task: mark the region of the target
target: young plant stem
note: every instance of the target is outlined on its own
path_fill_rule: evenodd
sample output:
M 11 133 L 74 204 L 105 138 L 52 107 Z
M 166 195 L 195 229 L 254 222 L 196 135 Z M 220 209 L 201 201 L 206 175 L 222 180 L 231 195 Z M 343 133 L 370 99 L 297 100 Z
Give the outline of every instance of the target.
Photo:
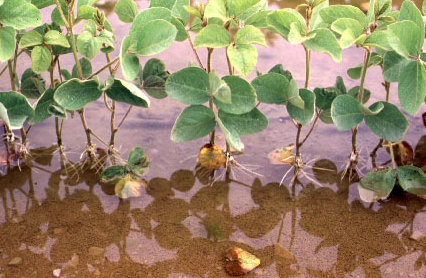
M 80 62 L 78 58 L 77 48 L 76 46 L 76 42 L 73 31 L 74 23 L 73 14 L 75 1 L 71 1 L 71 3 L 68 3 L 68 31 L 70 35 L 71 39 L 71 43 L 73 54 L 75 60 L 78 76 L 80 80 L 83 80 L 84 78 Z M 85 117 L 85 109 L 84 107 L 78 111 L 86 134 L 87 142 L 87 148 L 86 152 L 89 156 L 92 161 L 94 161 L 94 156 L 93 145 L 91 137 L 91 132 L 88 126 L 87 121 Z M 60 5 L 57 9 L 61 10 Z M 64 20 L 66 17 L 61 18 Z M 58 2 L 57 0 L 54 1 Z
M 190 44 L 192 50 L 195 56 L 200 67 L 205 70 L 205 69 L 200 58 L 200 56 L 199 56 L 197 51 L 194 46 L 190 35 L 188 30 L 186 30 L 187 36 L 188 36 L 188 40 Z
M 364 57 L 364 62 L 362 68 L 361 76 L 360 85 L 358 96 L 358 101 L 363 104 L 364 92 L 364 87 L 368 65 L 370 57 L 370 50 L 371 49 L 365 48 Z M 352 152 L 350 160 L 351 164 L 350 167 L 352 168 L 357 162 L 358 157 L 357 142 L 357 133 L 359 128 L 358 124 L 352 131 Z
M 208 51 L 207 60 L 207 65 L 206 72 L 209 73 L 211 72 L 212 68 L 212 56 L 214 49 L 212 48 L 208 48 L 207 51 Z M 213 145 L 215 141 L 215 127 L 212 132 L 210 134 L 210 144 L 212 144 Z M 210 99 L 209 102 L 209 107 L 214 113 L 214 108 L 213 99 Z
M 392 169 L 395 170 L 397 169 L 396 162 L 395 163 L 395 158 L 393 149 L 393 145 L 390 141 L 389 144 L 389 146 L 390 154 L 392 162 Z
M 111 113 L 110 122 L 111 132 L 109 145 L 108 154 L 113 156 L 113 152 L 115 143 L 115 135 L 118 131 L 118 130 L 115 126 L 116 105 L 116 101 L 112 101 L 111 108 Z M 108 65 L 109 71 L 111 76 L 113 76 L 113 70 L 111 66 L 111 61 L 109 53 L 106 53 L 106 59 L 108 63 L 109 67 Z M 106 105 L 108 106 L 108 100 L 105 100 Z M 113 165 L 115 165 L 115 160 L 112 160 Z
M 111 67 L 111 66 L 117 62 L 118 62 L 120 58 L 118 57 L 116 57 L 116 58 L 111 61 L 110 61 L 88 77 L 86 78 L 87 80 L 90 79 L 99 74 L 103 71 L 107 69 L 109 69 L 111 74 L 111 72 L 114 72 Z
M 317 117 L 312 125 L 310 130 L 303 141 L 300 141 L 301 133 L 303 127 L 301 123 L 297 123 L 296 145 L 295 166 L 295 174 L 297 174 L 303 162 L 301 157 L 301 153 L 300 149 L 312 132 L 317 120 Z M 303 45 L 305 52 L 305 81 L 304 88 L 308 90 L 310 78 L 310 70 L 311 52 L 307 47 Z M 307 6 L 306 11 L 306 33 L 308 36 L 310 29 L 310 22 L 312 14 L 312 10 L 310 6 Z

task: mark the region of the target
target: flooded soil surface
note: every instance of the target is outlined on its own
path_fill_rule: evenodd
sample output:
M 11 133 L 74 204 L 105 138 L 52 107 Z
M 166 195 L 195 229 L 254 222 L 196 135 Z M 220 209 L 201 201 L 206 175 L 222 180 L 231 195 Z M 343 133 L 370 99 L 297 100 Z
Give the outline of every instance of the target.
M 258 108 L 268 116 L 269 126 L 264 132 L 242 138 L 245 145 L 244 153 L 235 158 L 241 165 L 254 170 L 257 174 L 244 172 L 241 167 L 234 168 L 234 174 L 227 179 L 219 172 L 217 181 L 210 185 L 206 176 L 195 171 L 197 154 L 208 138 L 184 144 L 174 144 L 169 139 L 172 125 L 184 106 L 170 99 L 152 101 L 150 109 L 134 109 L 118 134 L 117 145 L 124 159 L 134 146 L 141 146 L 151 158 L 151 167 L 146 179 L 146 185 L 140 197 L 122 200 L 115 196 L 113 186 L 99 182 L 99 173 L 92 171 L 78 172 L 69 162 L 78 163 L 84 150 L 85 134 L 77 117 L 66 120 L 63 137 L 68 161 L 62 160 L 55 146 L 56 139 L 53 118 L 33 128 L 29 135 L 33 167 L 1 167 L 0 182 L 0 278 L 59 277 L 156 277 L 160 278 L 195 277 L 229 277 L 224 270 L 226 249 L 236 246 L 245 249 L 260 258 L 262 264 L 246 277 L 393 277 L 426 277 L 426 213 L 425 200 L 396 190 L 387 200 L 373 204 L 362 202 L 358 192 L 358 183 L 339 178 L 348 160 L 350 149 L 350 132 L 339 132 L 331 125 L 319 123 L 301 151 L 308 165 L 292 187 L 290 173 L 280 187 L 279 182 L 290 166 L 270 164 L 267 157 L 271 151 L 295 142 L 296 130 L 283 106 L 262 105 Z M 290 70 L 301 86 L 304 78 L 304 53 L 301 47 L 288 44 L 283 39 L 271 37 L 269 48 L 259 47 L 258 71 L 265 72 L 278 62 Z M 361 49 L 351 48 L 344 51 L 342 63 L 336 64 L 326 55 L 314 53 L 311 84 L 318 87 L 333 85 L 337 75 L 343 76 L 348 87 L 356 86 L 358 82 L 347 78 L 346 69 L 359 64 L 363 58 Z M 176 44 L 169 50 L 156 57 L 164 60 L 171 73 L 185 67 L 189 60 L 196 61 L 186 42 Z M 87 108 L 88 125 L 104 137 L 109 137 L 109 114 L 100 100 Z M 380 140 L 362 124 L 359 134 L 359 145 L 361 149 L 360 170 L 364 174 L 372 168 L 369 154 Z M 411 124 L 405 140 L 424 154 L 426 143 L 426 133 L 420 115 L 426 111 L 423 106 L 417 117 L 407 116 Z M 370 68 L 365 85 L 372 91 L 371 103 L 385 98 L 380 68 Z M 221 76 L 227 73 L 224 53 L 217 50 L 213 67 Z M 129 25 L 119 22 L 113 14 L 111 19 L 119 41 L 128 31 Z M 378 152 L 377 163 L 384 163 L 390 158 L 383 149 Z M 2 76 L 0 90 L 9 90 L 7 76 Z M 397 84 L 392 84 L 392 101 L 397 103 Z M 62 62 L 65 68 L 72 64 L 72 57 L 64 57 Z M 125 105 L 119 105 L 118 119 L 128 110 Z M 21 74 L 30 63 L 22 62 L 17 68 Z M 98 142 L 99 156 L 105 156 L 106 152 Z M 4 157 L 5 149 L 0 146 L 0 166 Z M 97 69 L 105 62 L 99 58 L 94 64 Z M 116 57 L 118 50 L 111 56 Z

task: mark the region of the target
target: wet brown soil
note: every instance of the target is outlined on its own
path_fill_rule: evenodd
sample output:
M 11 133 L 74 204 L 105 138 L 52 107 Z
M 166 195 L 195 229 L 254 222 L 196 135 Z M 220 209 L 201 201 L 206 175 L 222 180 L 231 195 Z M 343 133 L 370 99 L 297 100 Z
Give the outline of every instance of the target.
M 388 200 L 372 204 L 363 202 L 358 195 L 358 183 L 340 179 L 350 151 L 350 132 L 339 132 L 331 125 L 319 124 L 301 152 L 309 166 L 290 187 L 291 174 L 280 187 L 279 182 L 290 166 L 269 164 L 267 153 L 295 141 L 296 131 L 284 107 L 263 105 L 258 108 L 267 115 L 270 122 L 266 130 L 256 135 L 243 137 L 245 152 L 236 158 L 240 164 L 254 167 L 259 176 L 245 173 L 238 167 L 228 179 L 222 177 L 211 186 L 203 175 L 195 171 L 198 152 L 208 138 L 185 144 L 174 144 L 169 139 L 171 127 L 184 106 L 172 100 L 152 100 L 152 107 L 148 109 L 134 109 L 118 134 L 117 146 L 125 159 L 133 146 L 143 146 L 152 161 L 147 178 L 147 186 L 141 197 L 122 200 L 115 196 L 113 186 L 99 183 L 99 174 L 93 171 L 77 172 L 61 163 L 61 158 L 54 146 L 56 140 L 53 118 L 34 128 L 29 135 L 34 167 L 1 167 L 0 182 L 0 277 L 12 278 L 49 277 L 139 277 L 175 278 L 180 277 L 229 277 L 224 270 L 224 254 L 229 247 L 238 246 L 256 255 L 262 264 L 246 277 L 366 277 L 371 278 L 426 277 L 426 238 L 412 239 L 413 234 L 426 234 L 426 213 L 425 200 L 395 190 Z M 282 63 L 301 85 L 304 77 L 304 50 L 275 37 L 268 48 L 259 48 L 258 70 L 264 72 L 277 63 Z M 351 48 L 344 51 L 342 63 L 336 64 L 325 55 L 314 53 L 311 85 L 316 86 L 334 85 L 335 76 L 342 75 L 348 87 L 356 86 L 357 82 L 347 78 L 346 69 L 362 62 L 362 50 Z M 64 142 L 68 159 L 77 163 L 84 148 L 85 136 L 78 117 L 65 121 Z M 195 59 L 187 43 L 177 43 L 170 50 L 158 56 L 172 72 L 186 66 L 188 61 Z M 87 110 L 89 125 L 99 134 L 109 137 L 109 114 L 100 101 L 90 105 Z M 369 154 L 379 139 L 361 125 L 358 142 L 361 149 L 360 170 L 364 174 L 372 167 Z M 414 147 L 420 141 L 420 149 L 424 148 L 426 131 L 419 116 L 426 111 L 424 106 L 416 117 L 407 116 L 411 125 L 406 140 Z M 366 85 L 372 92 L 372 102 L 386 98 L 379 68 L 370 68 Z M 216 51 L 214 67 L 219 74 L 226 75 L 223 52 Z M 130 27 L 111 16 L 119 41 Z M 7 264 L 15 257 L 22 257 L 22 264 L 13 267 Z M 389 156 L 381 149 L 377 163 L 385 163 Z M 7 76 L 2 76 L 0 90 L 8 90 Z M 397 85 L 393 83 L 391 100 L 397 103 Z M 128 108 L 124 105 L 119 105 L 119 119 Z M 73 57 L 65 57 L 62 64 L 71 65 Z M 105 62 L 99 59 L 95 69 Z M 17 68 L 21 73 L 25 66 Z M 106 152 L 99 149 L 100 156 Z

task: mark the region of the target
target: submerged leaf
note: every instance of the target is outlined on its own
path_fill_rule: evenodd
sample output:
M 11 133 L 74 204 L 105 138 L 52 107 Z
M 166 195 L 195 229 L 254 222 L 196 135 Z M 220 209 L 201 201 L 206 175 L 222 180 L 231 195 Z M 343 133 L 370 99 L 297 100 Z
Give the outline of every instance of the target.
M 226 269 L 229 274 L 235 276 L 240 276 L 246 274 L 255 268 L 260 265 L 260 259 L 254 255 L 242 249 L 237 247 L 233 247 L 226 252 Z
M 399 183 L 404 190 L 412 194 L 422 196 L 426 195 L 426 174 L 420 169 L 414 166 L 402 166 L 397 169 Z
M 364 188 L 372 191 L 376 193 L 378 198 L 383 199 L 387 198 L 391 192 L 395 184 L 397 175 L 395 170 L 389 169 L 382 170 L 373 170 L 366 174 L 360 181 L 360 185 Z
M 294 163 L 295 155 L 291 152 L 294 148 L 294 144 L 289 145 L 289 146 L 281 148 L 274 150 L 268 154 L 268 158 L 271 164 L 292 164 Z
M 138 197 L 142 195 L 142 191 L 144 186 L 146 189 L 146 183 L 142 180 L 133 177 L 129 175 L 127 175 L 127 176 L 118 181 L 118 182 L 115 186 L 115 193 L 119 198 L 126 199 L 132 197 Z
M 122 178 L 126 171 L 125 167 L 121 166 L 111 166 L 106 169 L 101 173 L 100 178 L 102 182 L 112 182 L 116 181 L 121 178 Z

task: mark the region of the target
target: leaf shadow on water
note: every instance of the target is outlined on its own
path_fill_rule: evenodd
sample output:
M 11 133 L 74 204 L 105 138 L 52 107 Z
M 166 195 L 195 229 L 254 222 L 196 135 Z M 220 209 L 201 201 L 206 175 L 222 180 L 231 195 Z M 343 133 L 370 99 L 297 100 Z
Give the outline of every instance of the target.
M 417 261 L 409 261 L 407 268 L 421 270 L 424 263 L 424 250 L 426 241 L 410 241 L 415 216 L 423 211 L 424 203 L 422 199 L 397 192 L 388 199 L 370 207 L 352 196 L 350 192 L 351 184 L 341 179 L 336 166 L 332 161 L 324 159 L 316 161 L 313 170 L 315 177 L 324 187 L 296 182 L 297 191 L 277 183 L 263 184 L 260 179 L 254 179 L 251 184 L 226 179 L 206 186 L 199 181 L 194 171 L 183 169 L 174 172 L 169 179 L 156 177 L 149 180 L 145 193 L 141 197 L 128 200 L 118 200 L 108 186 L 98 183 L 98 174 L 92 170 L 81 173 L 79 182 L 68 180 L 63 175 L 63 169 L 39 172 L 46 165 L 56 165 L 52 158 L 57 159 L 57 154 L 34 162 L 38 168 L 11 168 L 7 175 L 0 176 L 0 213 L 4 212 L 4 216 L 0 216 L 0 267 L 7 277 L 50 277 L 53 269 L 62 268 L 62 273 L 82 277 L 93 276 L 93 267 L 109 277 L 171 277 L 180 273 L 195 277 L 229 277 L 224 270 L 224 252 L 231 247 L 238 246 L 256 255 L 261 261 L 261 266 L 246 277 L 297 277 L 303 274 L 309 277 L 343 277 L 359 269 L 365 273 L 365 277 L 384 277 L 381 267 L 414 254 Z M 231 195 L 233 190 L 241 187 L 248 192 L 253 205 L 247 210 L 234 215 Z M 87 251 L 93 246 L 109 250 L 113 246 L 113 259 L 95 258 Z M 16 256 L 23 258 L 23 267 L 8 267 L 7 263 Z M 329 263 L 319 267 L 309 261 L 316 257 Z M 337 256 L 330 261 L 325 251 L 335 247 Z M 76 267 L 69 266 L 71 258 L 77 254 L 80 262 Z M 387 254 L 391 257 L 377 263 L 377 258 Z M 392 225 L 402 226 L 396 232 L 389 229 Z M 140 258 L 157 258 L 145 263 Z

